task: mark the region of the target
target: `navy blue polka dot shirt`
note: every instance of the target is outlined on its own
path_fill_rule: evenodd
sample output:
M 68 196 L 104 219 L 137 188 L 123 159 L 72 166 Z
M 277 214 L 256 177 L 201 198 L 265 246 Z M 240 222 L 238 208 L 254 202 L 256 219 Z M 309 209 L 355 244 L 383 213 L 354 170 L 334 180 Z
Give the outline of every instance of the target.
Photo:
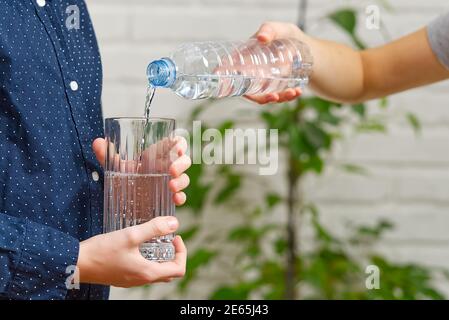
M 91 145 L 94 139 L 103 136 L 103 124 L 101 110 L 101 92 L 102 72 L 99 52 L 95 36 L 85 3 L 80 0 L 0 0 L 0 299 L 107 299 L 108 287 L 92 285 L 81 285 L 79 289 L 71 289 L 70 278 L 78 258 L 79 242 L 102 232 L 103 173 L 92 151 Z

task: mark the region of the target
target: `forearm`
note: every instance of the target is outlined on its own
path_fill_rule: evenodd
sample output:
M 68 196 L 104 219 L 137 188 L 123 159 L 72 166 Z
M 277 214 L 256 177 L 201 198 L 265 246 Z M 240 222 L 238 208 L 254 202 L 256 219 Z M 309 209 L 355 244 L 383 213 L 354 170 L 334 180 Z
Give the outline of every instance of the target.
M 304 35 L 303 40 L 310 45 L 314 59 L 314 69 L 311 81 L 311 87 L 318 95 L 334 101 L 352 103 L 378 98 L 413 88 L 429 84 L 449 78 L 449 72 L 438 60 L 432 50 L 427 37 L 426 28 L 381 47 L 360 51 L 353 50 L 349 47 L 336 43 L 312 38 Z
M 347 46 L 334 42 L 318 39 L 303 35 L 303 41 L 309 45 L 314 59 L 313 72 L 311 77 L 310 86 L 313 91 L 320 96 L 327 99 L 340 102 L 348 102 L 358 100 L 364 95 L 364 69 L 361 53 Z

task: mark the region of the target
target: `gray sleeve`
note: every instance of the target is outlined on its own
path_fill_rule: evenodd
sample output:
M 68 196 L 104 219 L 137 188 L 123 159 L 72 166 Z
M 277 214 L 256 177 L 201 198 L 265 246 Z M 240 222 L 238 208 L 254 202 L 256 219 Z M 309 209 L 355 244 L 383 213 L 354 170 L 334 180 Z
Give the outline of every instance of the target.
M 449 13 L 441 16 L 429 24 L 428 29 L 428 35 L 431 47 L 443 65 L 449 68 Z

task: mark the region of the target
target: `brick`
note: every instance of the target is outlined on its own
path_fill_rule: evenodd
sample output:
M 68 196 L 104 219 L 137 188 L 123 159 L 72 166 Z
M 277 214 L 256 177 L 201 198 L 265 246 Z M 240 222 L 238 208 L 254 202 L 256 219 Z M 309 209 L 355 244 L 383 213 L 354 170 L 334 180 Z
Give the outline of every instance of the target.
M 388 162 L 397 163 L 434 164 L 445 165 L 449 164 L 449 153 L 445 151 L 449 143 L 449 130 L 446 128 L 437 128 L 433 130 L 430 129 L 423 131 L 421 137 L 416 137 L 412 131 L 408 129 L 400 129 L 387 135 L 379 134 L 364 134 L 348 140 L 343 143 L 344 147 L 341 147 L 336 153 L 337 158 L 357 162 L 361 161 Z
M 449 241 L 449 236 L 447 232 L 446 223 L 448 218 L 445 210 L 445 206 L 432 203 L 412 203 L 394 201 L 390 202 L 381 202 L 371 205 L 351 203 L 353 204 L 323 203 L 318 203 L 318 206 L 323 224 L 335 233 L 342 237 L 348 237 L 348 223 L 354 226 L 365 225 L 372 226 L 378 221 L 384 219 L 390 221 L 394 224 L 394 230 L 385 233 L 385 239 L 394 242 L 435 243 Z
M 336 172 L 332 175 L 327 175 L 318 179 L 313 183 L 310 186 L 314 192 L 306 192 L 312 201 L 328 200 L 335 201 L 358 202 L 362 201 L 366 202 L 383 201 L 387 200 L 388 196 L 391 192 L 392 185 L 387 177 L 371 176 L 367 177 L 358 175 L 345 174 L 340 172 Z

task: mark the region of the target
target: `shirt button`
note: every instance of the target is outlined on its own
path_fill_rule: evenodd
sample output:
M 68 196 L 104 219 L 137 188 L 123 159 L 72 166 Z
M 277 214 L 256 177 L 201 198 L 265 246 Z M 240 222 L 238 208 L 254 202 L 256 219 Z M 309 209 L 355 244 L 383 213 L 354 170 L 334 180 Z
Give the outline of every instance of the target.
M 92 174 L 92 178 L 96 183 L 99 179 L 99 173 L 97 171 L 93 171 Z
M 38 6 L 40 7 L 44 7 L 46 4 L 46 0 L 38 0 L 36 1 Z
M 70 87 L 72 91 L 77 91 L 79 87 L 78 83 L 75 81 L 71 81 L 70 83 Z

